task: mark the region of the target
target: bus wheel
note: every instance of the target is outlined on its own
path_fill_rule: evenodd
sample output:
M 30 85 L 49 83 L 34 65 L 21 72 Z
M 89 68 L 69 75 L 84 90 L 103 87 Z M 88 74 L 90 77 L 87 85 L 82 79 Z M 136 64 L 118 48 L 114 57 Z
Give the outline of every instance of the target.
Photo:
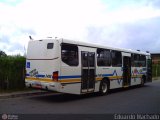
M 100 94 L 100 95 L 104 95 L 108 93 L 109 87 L 108 82 L 104 80 L 105 81 L 101 81 L 100 86 L 100 92 L 99 90 Z
M 141 82 L 141 86 L 144 86 L 145 80 L 144 76 L 143 78 L 142 76 Z

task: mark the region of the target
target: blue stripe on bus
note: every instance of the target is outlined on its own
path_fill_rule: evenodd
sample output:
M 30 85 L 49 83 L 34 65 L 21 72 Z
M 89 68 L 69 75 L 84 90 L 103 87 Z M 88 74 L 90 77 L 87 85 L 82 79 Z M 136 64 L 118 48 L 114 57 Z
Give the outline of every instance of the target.
M 27 74 L 26 74 L 27 77 L 31 75 Z
M 102 78 L 103 77 L 113 76 L 115 74 L 102 74 Z
M 81 78 L 81 75 L 74 75 L 70 76 L 60 76 L 57 78 L 61 79 L 65 79 L 76 78 Z M 102 74 L 103 77 L 114 76 L 115 73 L 116 76 L 117 74 L 116 69 L 113 73 L 113 74 L 106 74 Z M 46 75 L 39 74 L 35 76 L 38 77 L 44 78 L 45 76 Z M 27 77 L 31 75 L 30 74 L 26 74 Z
M 73 75 L 75 76 L 60 76 L 57 78 L 61 79 L 65 79 L 68 78 L 66 79 L 73 78 L 80 78 L 82 76 L 78 75 Z
M 76 78 L 81 78 L 81 75 L 74 75 L 70 76 L 60 76 L 57 78 L 61 79 L 65 79 Z M 116 70 L 111 74 L 102 74 L 102 77 L 104 77 L 115 76 L 113 75 L 117 76 L 117 74 Z M 38 74 L 38 75 L 35 76 L 38 77 L 44 78 L 46 76 L 42 74 Z M 26 77 L 29 77 L 30 75 L 31 74 L 26 74 Z M 140 72 L 142 73 L 138 73 L 141 74 L 146 74 L 144 73 Z
M 103 77 L 113 76 L 116 75 L 117 77 L 117 73 L 115 69 L 112 74 L 102 74 Z
M 38 77 L 43 77 L 41 78 L 45 77 L 45 75 L 39 74 L 35 76 Z
M 35 76 L 38 77 L 43 77 L 41 78 L 45 77 L 45 75 L 39 74 Z M 26 74 L 26 77 L 29 77 L 30 75 L 31 74 Z
M 64 79 L 75 78 L 81 78 L 81 76 L 79 75 L 73 75 L 71 76 L 61 76 L 57 77 L 60 79 Z M 38 74 L 38 75 L 35 76 L 38 77 L 44 78 L 46 76 L 42 74 Z M 31 74 L 26 74 L 26 77 L 29 77 L 30 75 Z

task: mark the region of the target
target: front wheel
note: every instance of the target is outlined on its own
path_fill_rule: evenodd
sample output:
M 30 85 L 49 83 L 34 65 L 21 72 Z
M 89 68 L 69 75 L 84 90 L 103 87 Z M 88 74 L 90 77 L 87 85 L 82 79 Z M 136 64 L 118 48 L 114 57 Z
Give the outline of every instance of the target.
M 108 83 L 106 81 L 102 81 L 100 85 L 100 92 L 99 90 L 100 95 L 104 95 L 108 93 L 109 87 Z

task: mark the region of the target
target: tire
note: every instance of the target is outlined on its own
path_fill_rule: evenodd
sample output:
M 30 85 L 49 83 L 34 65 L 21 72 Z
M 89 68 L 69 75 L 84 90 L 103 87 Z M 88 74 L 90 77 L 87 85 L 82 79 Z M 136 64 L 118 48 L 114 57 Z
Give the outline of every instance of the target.
M 109 85 L 107 81 L 106 80 L 102 80 L 104 81 L 101 81 L 100 86 L 100 90 L 99 91 L 100 95 L 106 95 L 108 93 L 109 89 Z
M 145 79 L 146 78 L 142 77 L 141 82 L 141 86 L 143 87 L 145 83 Z

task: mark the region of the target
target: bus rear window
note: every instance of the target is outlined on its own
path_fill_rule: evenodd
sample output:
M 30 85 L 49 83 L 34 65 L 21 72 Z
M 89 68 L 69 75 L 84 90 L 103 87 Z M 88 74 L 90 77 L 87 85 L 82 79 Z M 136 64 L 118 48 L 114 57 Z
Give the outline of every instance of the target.
M 47 49 L 53 49 L 54 44 L 52 43 L 48 43 L 47 45 Z

